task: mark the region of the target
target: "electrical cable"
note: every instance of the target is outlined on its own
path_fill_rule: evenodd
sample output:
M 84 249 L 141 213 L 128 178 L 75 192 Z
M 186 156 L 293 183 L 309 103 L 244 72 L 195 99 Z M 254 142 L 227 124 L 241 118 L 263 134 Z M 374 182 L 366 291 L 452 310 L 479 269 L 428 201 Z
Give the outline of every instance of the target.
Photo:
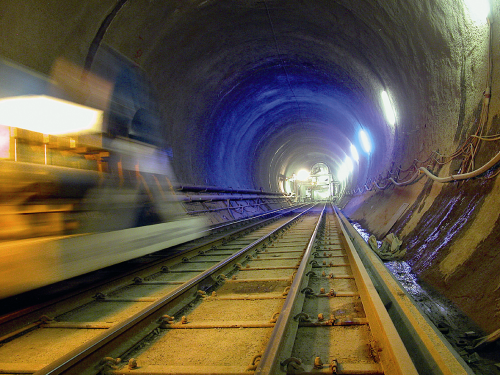
M 466 173 L 459 174 L 455 175 L 451 175 L 447 177 L 437 177 L 425 167 L 420 167 L 419 170 L 425 173 L 429 177 L 435 181 L 443 183 L 448 182 L 467 179 L 475 177 L 485 172 L 490 168 L 500 161 L 500 152 L 498 152 L 492 159 L 481 167 L 476 170 Z
M 479 150 L 482 141 L 495 141 L 500 140 L 500 134 L 490 135 L 482 135 L 488 120 L 491 93 L 492 73 L 493 62 L 492 61 L 492 29 L 490 19 L 487 18 L 489 31 L 488 36 L 488 66 L 486 83 L 487 87 L 483 93 L 483 101 L 478 126 L 474 134 L 469 135 L 459 149 L 449 156 L 443 156 L 437 151 L 433 151 L 427 160 L 423 161 L 415 159 L 410 167 L 404 170 L 399 166 L 395 175 L 396 179 L 393 178 L 392 166 L 390 172 L 388 172 L 388 184 L 382 187 L 375 182 L 371 185 L 383 190 L 387 189 L 392 183 L 396 186 L 405 186 L 416 182 L 425 174 L 434 181 L 442 183 L 468 179 L 475 177 L 485 172 L 500 161 L 500 152 L 495 155 L 492 159 L 481 167 L 475 170 L 475 157 Z M 432 166 L 422 167 L 417 168 L 419 164 L 425 164 L 432 160 L 439 165 L 444 165 L 461 156 L 464 156 L 459 169 L 462 173 L 445 177 L 439 177 L 434 175 L 428 168 L 432 168 Z M 406 181 L 400 182 L 400 173 L 404 173 L 411 172 L 413 170 L 416 172 Z M 486 177 L 487 180 L 495 177 L 500 174 L 500 170 L 490 176 Z M 360 190 L 371 191 L 366 184 Z

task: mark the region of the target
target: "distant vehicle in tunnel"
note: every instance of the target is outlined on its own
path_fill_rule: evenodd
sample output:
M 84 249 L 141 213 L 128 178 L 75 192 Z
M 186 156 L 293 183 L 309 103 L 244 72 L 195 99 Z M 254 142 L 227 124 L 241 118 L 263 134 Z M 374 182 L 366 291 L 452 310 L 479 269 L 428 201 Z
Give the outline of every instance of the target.
M 199 237 L 205 226 L 204 218 L 188 215 L 175 195 L 173 187 L 175 180 L 167 154 L 162 148 L 158 118 L 151 97 L 138 99 L 147 88 L 148 83 L 143 75 L 125 62 L 122 67 L 113 67 L 123 73 L 115 76 L 110 92 L 109 101 L 101 110 L 76 103 L 53 81 L 6 61 L 0 61 L 0 139 L 0 263 L 2 267 L 0 274 L 0 298 L 4 298 L 134 258 Z

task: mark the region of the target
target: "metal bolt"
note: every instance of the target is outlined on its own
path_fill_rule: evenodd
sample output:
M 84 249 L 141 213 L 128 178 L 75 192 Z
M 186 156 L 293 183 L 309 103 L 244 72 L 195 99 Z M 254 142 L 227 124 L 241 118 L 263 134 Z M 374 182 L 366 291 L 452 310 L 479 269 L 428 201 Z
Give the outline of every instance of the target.
M 100 293 L 98 293 L 92 297 L 95 299 L 98 300 L 102 300 L 106 299 L 106 296 L 102 293 L 98 292 Z
M 137 360 L 135 358 L 131 358 L 128 363 L 128 369 L 134 369 L 138 367 Z
M 323 368 L 323 363 L 320 358 L 321 357 L 315 357 L 314 363 L 314 367 L 315 369 L 319 369 Z
M 330 369 L 332 373 L 333 374 L 337 374 L 338 366 L 338 361 L 336 359 L 332 359 L 329 368 L 330 366 Z
M 275 312 L 272 316 L 270 320 L 270 323 L 276 323 L 277 319 L 279 315 L 279 312 Z

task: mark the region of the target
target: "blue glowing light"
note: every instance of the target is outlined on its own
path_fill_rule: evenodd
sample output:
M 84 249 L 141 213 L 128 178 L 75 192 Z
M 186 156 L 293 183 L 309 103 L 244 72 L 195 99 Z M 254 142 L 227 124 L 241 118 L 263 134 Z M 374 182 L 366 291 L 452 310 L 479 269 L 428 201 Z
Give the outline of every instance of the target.
M 356 162 L 359 162 L 359 156 L 358 152 L 356 148 L 353 144 L 351 144 L 350 149 L 352 157 Z
M 362 129 L 359 133 L 359 136 L 361 143 L 362 148 L 366 154 L 371 152 L 371 143 L 370 138 L 367 133 L 367 132 Z

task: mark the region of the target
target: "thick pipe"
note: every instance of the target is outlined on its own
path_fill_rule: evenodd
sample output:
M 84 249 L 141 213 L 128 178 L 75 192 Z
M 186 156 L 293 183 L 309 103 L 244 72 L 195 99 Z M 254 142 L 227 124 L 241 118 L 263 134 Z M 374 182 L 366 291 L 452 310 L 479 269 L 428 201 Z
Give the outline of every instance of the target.
M 438 177 L 434 175 L 434 174 L 424 167 L 421 167 L 418 169 L 424 173 L 433 180 L 437 182 L 443 183 L 472 178 L 477 176 L 485 172 L 496 164 L 500 161 L 500 151 L 488 162 L 481 167 L 473 171 L 466 173 L 455 175 L 451 175 L 447 177 Z
M 283 193 L 275 192 L 267 192 L 259 190 L 241 189 L 232 189 L 230 188 L 226 189 L 213 186 L 189 185 L 181 185 L 176 187 L 176 190 L 180 191 L 201 192 L 211 192 L 230 193 L 249 194 L 268 195 L 283 196 Z

